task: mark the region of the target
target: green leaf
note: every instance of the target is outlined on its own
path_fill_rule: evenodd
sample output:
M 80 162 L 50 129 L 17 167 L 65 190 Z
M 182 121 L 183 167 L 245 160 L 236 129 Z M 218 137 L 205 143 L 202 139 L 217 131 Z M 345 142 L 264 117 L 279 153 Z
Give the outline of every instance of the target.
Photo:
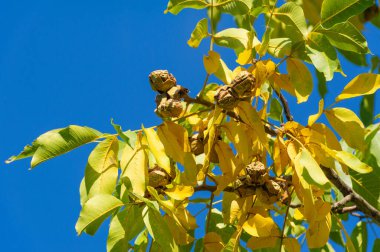
M 327 30 L 322 28 L 317 30 L 318 33 L 324 34 L 333 46 L 342 50 L 349 51 L 356 53 L 363 54 L 369 53 L 368 45 L 366 40 L 362 33 L 350 22 L 348 21 L 343 23 L 338 24 Z
M 373 247 L 372 252 L 376 252 L 380 251 L 380 239 L 378 238 L 376 239 L 375 239 Z
M 268 52 L 275 57 L 280 58 L 282 58 L 291 54 L 292 48 L 292 41 L 289 39 L 291 38 L 273 38 L 269 40 L 268 48 Z
M 366 55 L 364 54 L 359 54 L 354 52 L 346 51 L 342 50 L 338 48 L 338 50 L 341 54 L 345 58 L 352 63 L 358 66 L 368 66 L 367 61 Z
M 298 42 L 296 41 L 304 40 L 307 36 L 308 32 L 305 18 L 304 13 L 302 8 L 293 2 L 289 2 L 283 5 L 273 13 L 273 15 L 283 22 L 285 25 L 294 27 L 295 28 L 295 32 L 298 33 L 297 39 L 292 42 Z
M 204 18 L 197 23 L 195 28 L 192 33 L 190 38 L 187 42 L 190 47 L 197 48 L 200 44 L 203 39 L 209 36 L 208 31 L 208 19 L 206 18 Z
M 118 149 L 119 145 L 117 137 L 109 137 L 99 143 L 91 153 L 88 159 L 88 162 L 85 170 L 84 185 L 85 191 L 85 195 L 87 195 L 87 200 L 97 194 L 112 194 L 115 188 L 118 175 Z M 82 199 L 85 198 L 81 196 Z
M 214 232 L 218 234 L 222 239 L 224 243 L 228 243 L 229 240 L 231 236 L 235 231 L 236 230 L 233 226 L 224 224 L 222 212 L 215 208 L 214 207 L 211 211 L 211 217 L 209 225 L 209 229 L 208 232 Z
M 357 224 L 352 232 L 351 237 L 352 242 L 357 252 L 366 252 L 367 250 L 367 243 L 368 239 L 366 222 L 361 221 L 357 223 Z
M 326 80 L 324 74 L 316 70 L 316 75 L 318 82 L 318 91 L 322 99 L 323 98 L 324 100 L 326 93 L 327 95 L 328 90 L 327 89 Z
M 163 217 L 158 210 L 154 209 L 150 207 L 146 206 L 143 210 L 143 217 L 144 223 L 149 233 L 152 237 L 160 246 L 168 251 L 178 251 L 178 247 L 174 240 L 172 236 L 169 228 L 166 222 Z
M 274 120 L 276 120 L 282 122 L 283 120 L 282 118 L 283 108 L 280 102 L 276 99 L 272 99 L 270 104 L 270 108 L 269 117 Z
M 339 23 L 347 21 L 348 19 L 361 13 L 367 8 L 373 5 L 373 0 L 343 0 L 339 1 L 335 0 L 324 0 L 322 4 L 321 15 L 321 25 L 328 29 Z
M 249 41 L 250 33 L 248 30 L 241 28 L 230 28 L 223 30 L 214 35 L 214 42 L 220 46 L 231 48 L 235 50 L 240 51 L 244 50 L 247 46 Z
M 229 84 L 231 81 L 232 77 L 232 72 L 221 58 L 219 61 L 219 65 L 218 69 L 214 74 L 215 76 L 225 84 Z
M 111 195 L 107 194 L 99 194 L 88 200 L 84 205 L 80 213 L 80 215 L 75 227 L 79 236 L 84 230 L 87 234 L 94 235 L 99 227 L 105 219 L 109 216 L 117 209 L 122 206 L 123 206 L 123 202 Z
M 235 16 L 236 15 L 243 15 L 249 13 L 251 8 L 252 8 L 252 0 L 217 0 L 215 1 L 214 2 L 214 6 L 222 12 L 227 13 L 229 13 Z
M 267 28 L 263 36 L 262 42 L 260 48 L 257 53 L 258 53 L 260 57 L 263 57 L 266 53 L 268 49 L 270 38 L 272 32 L 272 28 L 270 27 Z
M 122 127 L 119 125 L 114 123 L 113 119 L 111 119 L 111 123 L 114 128 L 122 140 L 127 143 L 127 144 L 133 148 L 134 148 L 134 146 L 136 141 L 137 135 L 136 133 L 129 130 L 124 132 L 122 131 Z
M 144 227 L 144 223 L 142 217 L 142 207 L 137 205 L 130 205 L 113 217 L 110 224 L 109 232 L 107 240 L 107 252 L 118 252 L 127 251 L 130 246 L 129 242 L 142 231 Z
M 335 50 L 331 45 L 324 35 L 317 33 L 312 32 L 309 36 L 308 44 L 306 46 L 307 54 L 318 71 L 323 73 L 325 77 L 326 81 L 332 80 L 335 72 L 341 71 L 340 63 Z
M 375 100 L 375 94 L 373 94 L 364 96 L 363 97 L 360 104 L 360 117 L 362 121 L 365 126 L 368 126 L 373 123 L 374 114 Z
M 148 239 L 148 233 L 146 229 L 138 235 L 135 241 L 134 246 L 134 251 L 139 252 L 145 252 L 147 248 L 149 240 Z
M 165 13 L 169 12 L 175 15 L 176 15 L 184 9 L 187 8 L 198 9 L 202 9 L 206 8 L 209 4 L 204 0 L 170 0 L 168 3 L 167 8 L 165 11 Z
M 25 146 L 23 151 L 19 155 L 10 157 L 5 163 L 10 163 L 14 161 L 32 156 L 31 168 L 33 168 L 41 163 L 50 159 L 68 152 L 82 145 L 92 142 L 97 139 L 101 137 L 101 133 L 91 128 L 73 125 L 70 125 L 69 127 L 52 130 L 45 133 L 40 136 L 30 145 Z

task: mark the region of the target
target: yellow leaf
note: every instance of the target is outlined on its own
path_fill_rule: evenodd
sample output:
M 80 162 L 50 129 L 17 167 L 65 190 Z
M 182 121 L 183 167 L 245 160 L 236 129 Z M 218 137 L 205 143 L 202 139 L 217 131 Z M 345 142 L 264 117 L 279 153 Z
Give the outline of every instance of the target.
M 240 102 L 237 108 L 235 108 L 235 109 L 237 113 L 241 118 L 243 122 L 249 125 L 253 129 L 260 140 L 261 144 L 269 151 L 267 135 L 265 131 L 264 126 L 257 112 L 256 111 L 249 102 Z
M 264 83 L 267 78 L 267 69 L 265 65 L 262 61 L 258 61 L 255 66 L 253 73 L 256 79 L 256 86 L 259 87 Z
M 191 214 L 182 204 L 179 208 L 178 205 L 174 210 L 173 214 L 174 214 L 184 228 L 188 230 L 193 230 L 197 228 L 198 227 L 195 217 L 191 215 Z
M 217 186 L 217 191 L 214 192 L 216 195 L 220 193 L 224 188 L 228 186 L 228 184 L 236 180 L 237 177 L 240 171 L 243 167 L 238 161 L 235 157 L 235 156 L 232 150 L 228 144 L 222 141 L 217 141 L 215 145 L 215 150 L 218 156 L 219 160 L 219 166 L 222 171 L 223 175 L 222 174 L 223 180 L 220 180 Z
M 296 208 L 298 209 L 295 209 L 294 214 L 293 216 L 295 220 L 303 220 L 304 218 L 304 216 L 300 210 L 301 209 Z
M 279 176 L 283 174 L 287 165 L 289 164 L 290 160 L 287 152 L 287 148 L 284 141 L 281 137 L 277 136 L 277 137 L 274 142 L 273 149 L 273 150 L 274 170 L 277 176 Z
M 356 114 L 352 111 L 346 108 L 334 108 L 330 110 L 325 110 L 325 113 L 329 122 L 334 129 L 346 142 L 350 147 L 361 150 L 365 149 L 365 143 L 364 139 L 365 133 L 363 124 Z
M 209 55 L 208 56 L 204 56 L 203 59 L 204 66 L 208 74 L 212 74 L 216 72 L 220 66 L 220 56 L 217 52 L 213 51 L 209 51 Z
M 232 202 L 238 198 L 238 196 L 236 193 L 232 192 L 224 192 L 222 198 L 223 196 L 222 207 L 222 211 L 224 223 L 231 224 L 232 224 L 230 221 L 230 215 L 232 206 Z
M 344 226 L 339 218 L 336 218 L 338 224 L 341 228 L 342 229 L 346 239 L 346 246 L 347 252 L 356 252 L 355 246 L 353 244 L 351 239 Z
M 218 70 L 213 74 L 219 79 L 220 79 L 223 83 L 227 85 L 227 84 L 231 83 L 232 79 L 232 72 L 221 58 L 219 61 L 219 65 Z
M 217 233 L 213 232 L 210 232 L 206 234 L 203 239 L 205 251 L 213 252 L 217 252 L 222 250 L 225 247 L 221 238 Z
M 239 198 L 232 200 L 230 208 L 230 216 L 229 223 L 233 223 L 237 220 L 238 222 L 239 220 L 244 218 L 243 222 L 244 221 L 246 220 L 246 214 L 251 208 L 253 204 L 253 197 L 251 196 L 252 197 Z
M 252 236 L 259 237 L 263 237 L 278 236 L 279 232 L 278 228 L 276 224 L 271 217 L 264 217 L 259 214 L 257 214 L 252 217 L 251 217 L 243 224 L 243 228 L 246 232 Z
M 174 239 L 178 245 L 186 245 L 194 241 L 194 238 L 187 233 L 187 230 L 186 230 L 173 219 L 174 218 L 168 215 L 164 215 L 163 218 L 166 222 L 168 225 L 170 231 Z
M 276 90 L 282 89 L 284 90 L 293 96 L 296 96 L 294 87 L 290 80 L 290 76 L 287 74 L 283 74 L 275 73 L 273 76 L 273 78 Z
M 300 153 L 298 156 L 298 162 L 304 167 L 303 171 L 304 171 L 302 175 L 306 181 L 315 185 L 323 187 L 328 186 L 329 186 L 329 181 L 323 172 L 319 165 L 315 160 L 307 149 L 303 148 L 302 148 Z
M 245 65 L 251 62 L 253 57 L 252 53 L 252 49 L 246 49 L 240 53 L 239 54 L 237 59 L 236 62 L 241 65 Z
M 252 145 L 253 140 L 252 139 L 250 135 L 254 133 L 251 128 L 250 128 L 246 125 L 239 122 L 233 121 L 229 121 L 231 122 L 224 123 L 222 127 L 225 131 L 229 139 L 234 145 L 236 149 L 239 154 L 239 157 L 245 165 L 247 165 L 251 162 L 253 154 Z
M 166 154 L 163 143 L 161 141 L 156 132 L 153 128 L 143 128 L 143 130 L 146 136 L 150 151 L 151 151 L 156 160 L 158 166 L 162 168 L 169 174 L 171 174 L 171 169 L 170 160 L 168 156 Z
M 144 196 L 146 189 L 148 174 L 148 158 L 146 153 L 141 143 L 141 134 L 136 143 L 135 150 L 133 151 L 126 146 L 122 156 L 121 163 L 125 165 L 122 166 L 123 172 L 121 177 L 125 179 L 127 178 L 131 184 L 132 188 L 132 192 L 140 196 Z
M 307 102 L 308 98 L 312 92 L 313 88 L 313 82 L 311 73 L 302 61 L 296 59 L 288 58 L 287 61 L 287 68 L 290 78 L 290 80 L 293 86 L 295 91 L 294 92 L 297 98 L 297 103 Z
M 346 99 L 364 95 L 372 94 L 376 92 L 380 87 L 380 75 L 378 74 L 368 73 L 364 73 L 357 76 L 347 84 L 342 92 L 336 99 L 336 101 L 340 101 Z
M 194 188 L 190 186 L 176 185 L 174 187 L 166 190 L 165 192 L 170 198 L 181 201 L 192 196 L 194 192 Z
M 301 247 L 297 240 L 298 239 L 293 238 L 289 238 L 287 237 L 283 239 L 283 244 L 285 248 L 286 251 L 291 252 L 299 252 L 301 249 Z
M 362 162 L 354 155 L 350 153 L 343 151 L 337 151 L 330 149 L 326 146 L 325 145 L 321 145 L 322 148 L 327 154 L 331 156 L 339 162 L 345 165 L 359 173 L 363 174 L 372 172 L 372 167 L 371 167 L 366 164 Z
M 324 219 L 323 221 L 316 221 L 312 223 L 310 223 L 310 225 L 306 233 L 306 237 L 308 246 L 310 248 L 319 248 L 324 246 L 328 241 L 331 228 L 331 214 L 329 213 Z
M 318 113 L 314 115 L 310 115 L 308 119 L 308 126 L 312 126 L 319 118 L 322 115 L 324 106 L 324 101 L 322 98 L 319 102 L 319 108 Z
M 307 188 L 304 188 L 303 193 L 303 197 L 304 209 L 303 214 L 309 223 L 313 223 L 316 213 L 315 204 L 312 189 L 310 184 Z
M 272 248 L 276 247 L 277 243 L 278 243 L 279 239 L 278 237 L 251 237 L 248 241 L 247 243 L 247 247 L 253 249 L 251 250 L 255 250 L 265 248 Z

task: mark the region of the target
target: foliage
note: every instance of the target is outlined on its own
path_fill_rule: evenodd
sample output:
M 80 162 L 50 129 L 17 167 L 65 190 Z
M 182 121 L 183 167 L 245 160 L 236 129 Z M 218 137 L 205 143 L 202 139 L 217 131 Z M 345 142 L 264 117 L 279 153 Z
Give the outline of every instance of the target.
M 300 251 L 304 237 L 310 249 L 321 248 L 325 251 L 334 251 L 331 242 L 350 251 L 366 251 L 368 241 L 367 227 L 380 221 L 380 124 L 375 122 L 380 116 L 374 116 L 375 92 L 380 89 L 379 58 L 372 56 L 370 72 L 360 74 L 347 83 L 333 105 L 325 106 L 326 82 L 333 80 L 335 73 L 344 74 L 339 59 L 343 56 L 355 64 L 364 65 L 370 52 L 361 30 L 367 21 L 379 26 L 378 8 L 372 0 L 293 0 L 280 5 L 273 0 L 170 0 L 165 11 L 176 15 L 187 8 L 207 11 L 208 17 L 197 22 L 188 42 L 189 47 L 197 48 L 205 40 L 210 40 L 210 49 L 203 61 L 206 74 L 204 85 L 196 97 L 190 97 L 186 88 L 178 85 L 174 76 L 166 70 L 158 70 L 151 73 L 149 80 L 153 90 L 158 92 L 156 113 L 163 119 L 162 125 L 130 131 L 122 131 L 121 126 L 113 123 L 116 134 L 101 133 L 91 128 L 72 125 L 66 128 L 53 130 L 41 135 L 18 155 L 10 158 L 7 163 L 31 156 L 31 167 L 88 143 L 98 142 L 89 157 L 80 189 L 81 212 L 76 227 L 77 232 L 93 235 L 107 218 L 111 219 L 106 251 L 144 251 L 149 247 L 150 251 L 244 251 L 248 248 L 260 251 L 279 250 Z M 299 104 L 307 102 L 314 89 L 313 75 L 309 69 L 315 69 L 319 81 L 318 89 L 322 97 L 317 114 L 310 114 L 307 126 L 294 121 L 285 96 L 294 96 Z M 201 221 L 189 208 L 189 204 L 197 204 L 199 211 L 208 211 L 203 237 L 195 237 L 194 233 Z M 214 47 L 231 48 L 236 55 L 237 67 L 231 70 Z M 360 118 L 351 110 L 337 103 L 356 97 L 362 97 Z M 348 213 L 361 218 L 350 236 L 342 222 Z M 236 26 L 218 31 L 218 25 L 221 15 L 231 15 L 236 22 Z M 260 18 L 265 20 L 266 28 L 262 38 L 258 37 L 254 24 Z M 319 121 L 322 115 L 326 116 L 329 126 Z M 221 209 L 214 201 L 215 197 L 221 198 Z M 218 83 L 209 82 L 211 76 L 217 77 Z M 205 198 L 201 191 L 209 193 L 211 197 Z M 376 239 L 374 252 L 380 244 Z

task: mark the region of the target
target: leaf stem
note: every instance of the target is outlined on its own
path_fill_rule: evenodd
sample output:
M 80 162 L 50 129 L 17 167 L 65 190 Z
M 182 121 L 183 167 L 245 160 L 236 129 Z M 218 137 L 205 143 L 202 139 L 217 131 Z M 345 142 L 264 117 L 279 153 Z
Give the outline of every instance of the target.
M 282 251 L 282 247 L 285 231 L 286 224 L 288 213 L 289 215 L 289 211 L 291 203 L 291 198 L 294 191 L 294 187 L 291 192 L 289 197 L 290 199 L 290 201 L 288 205 L 287 204 L 286 213 L 284 219 L 283 225 L 282 228 L 282 233 L 280 238 L 280 242 L 279 251 L 280 252 Z

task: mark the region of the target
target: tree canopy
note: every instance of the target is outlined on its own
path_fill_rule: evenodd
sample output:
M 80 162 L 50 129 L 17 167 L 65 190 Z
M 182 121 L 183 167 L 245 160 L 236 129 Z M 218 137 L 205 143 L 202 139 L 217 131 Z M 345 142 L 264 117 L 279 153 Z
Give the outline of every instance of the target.
M 379 8 L 373 0 L 297 0 L 280 3 L 276 0 L 170 0 L 165 12 L 176 15 L 185 9 L 206 10 L 206 17 L 196 22 L 187 44 L 195 49 L 202 43 L 209 43 L 209 53 L 203 57 L 205 80 L 199 86 L 200 91 L 192 97 L 187 88 L 169 70 L 153 70 L 148 77 L 152 90 L 156 93 L 156 113 L 163 121 L 156 126 L 124 131 L 121 126 L 111 121 L 116 133 L 104 133 L 89 127 L 74 125 L 49 131 L 40 136 L 19 154 L 8 159 L 7 163 L 31 157 L 31 168 L 86 144 L 97 143 L 88 158 L 84 177 L 80 185 L 80 202 L 82 209 L 75 227 L 78 234 L 94 234 L 106 219 L 111 218 L 106 251 L 247 251 L 299 251 L 305 239 L 309 249 L 367 251 L 367 225 L 380 225 L 380 115 L 375 115 L 375 93 L 380 87 L 380 57 L 372 55 L 362 31 L 368 21 L 380 28 Z M 342 90 L 333 104 L 325 104 L 324 98 L 328 91 L 326 83 L 333 82 L 336 74 L 345 75 L 340 63 L 342 57 L 359 66 L 367 66 L 368 70 L 343 84 L 335 83 Z M 306 125 L 296 121 L 287 100 L 293 96 L 299 103 L 307 103 L 312 92 L 318 92 L 321 98 L 318 104 L 312 104 Z M 345 99 L 361 98 L 360 115 L 341 104 Z M 220 47 L 232 49 L 237 62 L 225 62 Z M 234 27 L 218 28 L 221 16 L 231 16 L 235 22 Z M 344 227 L 344 220 L 352 217 L 358 222 L 350 235 Z M 261 19 L 265 23 L 264 33 L 260 36 L 255 26 Z M 380 250 L 380 239 L 375 239 L 373 251 Z M 205 228 L 201 236 L 194 235 L 200 225 Z M 207 210 L 206 220 L 199 219 L 198 214 Z M 319 82 L 314 83 L 314 74 Z

